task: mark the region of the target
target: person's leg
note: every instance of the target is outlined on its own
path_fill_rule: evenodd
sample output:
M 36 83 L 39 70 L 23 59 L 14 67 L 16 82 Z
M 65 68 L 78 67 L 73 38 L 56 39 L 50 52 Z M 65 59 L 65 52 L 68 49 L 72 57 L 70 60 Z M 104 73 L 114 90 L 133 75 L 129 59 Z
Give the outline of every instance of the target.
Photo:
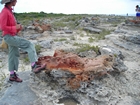
M 41 65 L 37 65 L 36 63 L 38 60 L 37 54 L 36 51 L 34 44 L 33 45 L 30 41 L 23 39 L 22 38 L 20 42 L 23 43 L 27 42 L 29 45 L 26 47 L 24 47 L 20 46 L 20 48 L 24 51 L 28 52 L 28 56 L 30 61 L 32 70 L 34 73 L 38 73 L 46 67 L 46 65 L 45 64 Z
M 140 21 L 140 13 L 138 13 L 138 21 Z
M 35 69 L 33 71 L 36 73 L 40 72 L 40 70 L 42 70 L 45 66 L 46 65 L 41 65 L 39 66 L 35 64 L 36 61 L 38 61 L 38 58 L 36 53 L 35 46 L 29 41 L 25 39 L 18 36 L 11 37 L 10 36 L 6 35 L 8 38 L 4 37 L 6 38 L 3 38 L 8 41 L 5 41 L 9 43 L 8 44 L 12 45 L 10 46 L 15 46 L 22 49 L 24 51 L 28 52 L 28 56 L 31 63 L 33 64 L 34 63 L 34 65 L 32 65 L 32 69 Z M 11 40 L 7 39 L 10 37 L 10 39 Z
M 136 13 L 136 22 L 138 19 L 138 13 Z
M 38 61 L 38 59 L 36 51 L 34 44 L 33 45 L 30 41 L 28 47 L 20 47 L 22 50 L 27 52 L 28 54 L 28 58 L 29 56 L 30 63 L 32 63 L 32 64 Z M 28 41 L 27 39 L 26 41 Z M 25 40 L 24 41 L 25 43 Z
M 15 46 L 10 46 L 9 44 L 8 48 L 9 48 L 8 63 L 9 64 L 10 78 L 9 79 L 10 81 L 22 82 L 22 80 L 17 75 L 15 71 L 18 71 L 19 59 L 18 58 L 19 57 L 19 51 L 18 51 L 18 47 L 15 47 Z M 14 70 L 16 70 L 14 71 Z
M 16 46 L 14 47 L 20 48 L 25 51 L 28 52 L 28 56 L 31 63 L 34 62 L 36 62 L 38 59 L 34 45 L 29 41 L 18 36 L 13 36 L 15 37 L 8 35 L 7 34 L 4 38 L 5 42 L 11 46 Z M 16 52 L 19 50 L 17 49 L 15 52 Z M 19 55 L 19 54 L 20 53 L 16 54 Z
M 37 65 L 36 63 L 38 60 L 37 54 L 36 51 L 34 44 L 33 44 L 29 41 L 20 37 L 16 36 L 15 35 L 16 40 L 17 38 L 19 42 L 18 43 L 19 48 L 23 49 L 22 50 L 27 52 L 28 54 L 29 59 L 31 64 L 32 71 L 35 73 L 39 73 L 40 71 L 46 67 L 46 65 L 45 64 L 41 65 Z
M 21 82 L 23 81 L 19 78 L 18 78 L 16 73 L 14 72 L 17 71 L 18 71 L 19 59 L 18 60 L 19 54 L 18 48 L 19 47 L 15 46 L 14 45 L 15 42 L 12 42 L 16 40 L 13 40 L 12 36 L 5 36 L 4 39 L 5 41 L 8 45 L 9 54 L 8 55 L 8 64 L 10 75 L 10 76 L 9 80 L 12 81 Z
M 9 45 L 8 46 L 9 51 L 8 58 L 8 63 L 9 71 L 14 70 L 18 71 L 19 60 L 18 57 L 19 59 L 19 54 L 18 47 L 13 46 Z

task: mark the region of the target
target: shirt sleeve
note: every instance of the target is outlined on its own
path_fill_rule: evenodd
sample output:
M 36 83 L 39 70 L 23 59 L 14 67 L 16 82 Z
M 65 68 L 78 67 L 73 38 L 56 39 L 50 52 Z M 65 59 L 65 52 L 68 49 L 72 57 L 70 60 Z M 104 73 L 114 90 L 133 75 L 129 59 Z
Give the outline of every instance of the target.
M 1 13 L 1 20 L 0 18 L 1 23 L 0 21 L 1 25 L 1 27 L 2 31 L 6 31 L 12 33 L 16 33 L 17 32 L 16 27 L 16 25 L 9 25 L 8 27 L 7 23 L 8 25 L 8 21 L 13 21 L 14 20 L 9 20 L 8 17 L 8 12 L 4 11 Z M 10 23 L 11 22 L 9 22 L 9 23 Z

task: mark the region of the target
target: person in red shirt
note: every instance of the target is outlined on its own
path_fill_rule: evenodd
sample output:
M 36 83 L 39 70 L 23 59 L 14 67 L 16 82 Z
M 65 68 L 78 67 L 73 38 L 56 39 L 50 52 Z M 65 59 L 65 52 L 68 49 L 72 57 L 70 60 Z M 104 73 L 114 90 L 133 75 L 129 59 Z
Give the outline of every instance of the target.
M 9 49 L 8 58 L 8 65 L 10 73 L 10 77 L 9 79 L 10 81 L 23 82 L 21 81 L 23 80 L 18 77 L 16 72 L 18 71 L 19 59 L 19 48 L 20 48 L 24 51 L 28 53 L 28 56 L 31 63 L 31 67 L 33 72 L 35 73 L 39 73 L 40 71 L 46 67 L 46 64 L 42 65 L 38 65 L 35 63 L 39 60 L 38 59 L 35 48 L 34 44 L 33 44 L 29 41 L 17 35 L 20 30 L 22 29 L 22 25 L 18 23 L 13 13 L 13 11 L 12 7 L 16 5 L 17 1 L 18 0 L 2 0 L 1 3 L 1 4 L 5 4 L 5 5 L 0 14 L 0 28 L 2 31 L 2 35 L 4 39 L 4 40 L 8 45 L 8 51 Z

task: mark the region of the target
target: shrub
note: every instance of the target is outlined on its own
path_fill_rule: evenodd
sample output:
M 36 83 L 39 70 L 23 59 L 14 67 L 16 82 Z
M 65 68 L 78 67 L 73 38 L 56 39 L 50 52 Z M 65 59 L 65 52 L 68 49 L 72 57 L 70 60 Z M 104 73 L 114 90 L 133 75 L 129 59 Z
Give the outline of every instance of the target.
M 29 59 L 27 55 L 26 58 L 25 56 L 23 60 L 24 62 L 25 63 L 29 63 Z
M 104 29 L 101 33 L 97 34 L 92 34 L 92 38 L 94 35 L 94 37 L 96 41 L 105 39 L 105 36 L 110 34 L 112 32 L 110 30 L 106 30 Z
M 94 40 L 91 36 L 88 40 L 91 44 Z
M 71 39 L 69 40 L 76 40 L 74 36 L 73 36 L 69 38 Z
M 92 50 L 96 52 L 96 54 L 100 54 L 99 51 L 99 47 L 97 46 L 91 46 L 88 44 L 80 44 L 76 43 L 73 45 L 78 46 L 77 50 L 76 48 L 77 52 L 78 53 Z
M 41 47 L 38 43 L 37 45 L 35 45 L 36 52 L 38 55 L 41 51 Z
M 58 40 L 60 41 L 66 41 L 68 39 L 62 38 L 60 39 Z

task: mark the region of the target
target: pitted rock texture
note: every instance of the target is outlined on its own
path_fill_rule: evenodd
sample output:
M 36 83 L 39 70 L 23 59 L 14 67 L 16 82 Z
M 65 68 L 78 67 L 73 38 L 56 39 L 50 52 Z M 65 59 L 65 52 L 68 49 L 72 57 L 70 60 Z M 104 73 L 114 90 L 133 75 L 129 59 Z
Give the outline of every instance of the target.
M 37 63 L 40 65 L 42 64 L 46 64 L 46 68 L 45 68 L 46 73 L 47 73 L 53 70 L 53 69 L 58 70 L 62 70 L 67 71 L 73 74 L 73 77 L 68 79 L 68 85 L 73 88 L 79 88 L 80 86 L 80 82 L 83 81 L 88 81 L 86 82 L 93 80 L 94 78 L 101 77 L 113 71 L 117 71 L 118 72 L 127 70 L 127 68 L 122 68 L 124 69 L 120 70 L 119 66 L 117 67 L 119 60 L 113 56 L 111 55 L 105 55 L 99 56 L 95 58 L 85 58 L 87 57 L 82 58 L 77 55 L 73 53 L 68 53 L 61 50 L 56 50 L 53 56 L 47 56 L 41 57 L 39 58 Z M 64 75 L 63 75 L 64 77 L 66 76 Z

